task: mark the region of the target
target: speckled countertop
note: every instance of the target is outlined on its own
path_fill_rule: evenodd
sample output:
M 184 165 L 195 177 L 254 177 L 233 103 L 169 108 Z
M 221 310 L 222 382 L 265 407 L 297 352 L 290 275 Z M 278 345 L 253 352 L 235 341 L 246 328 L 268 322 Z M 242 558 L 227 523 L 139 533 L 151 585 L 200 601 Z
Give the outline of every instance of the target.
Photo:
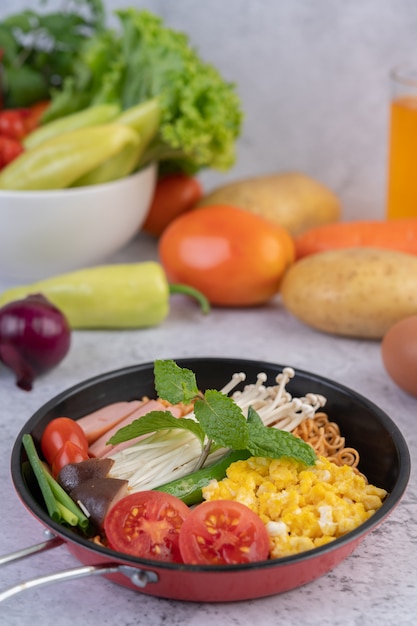
M 406 395 L 389 380 L 383 368 L 378 342 L 352 340 L 323 335 L 303 326 L 283 310 L 278 299 L 263 308 L 251 310 L 213 310 L 210 316 L 203 316 L 180 295 L 172 298 L 169 318 L 158 327 L 135 331 L 113 332 L 75 332 L 69 355 L 56 369 L 37 381 L 32 392 L 26 393 L 15 387 L 12 373 L 0 367 L 0 481 L 1 487 L 0 554 L 6 554 L 44 540 L 42 527 L 21 504 L 13 488 L 9 470 L 11 449 L 20 429 L 34 412 L 53 396 L 84 379 L 111 370 L 159 358 L 177 358 L 187 356 L 226 356 L 260 359 L 298 367 L 335 380 L 357 391 L 383 408 L 396 423 L 407 440 L 413 462 L 417 455 L 417 400 Z M 206 604 L 171 601 L 144 595 L 116 585 L 98 576 L 70 581 L 28 590 L 0 604 L 0 625 L 24 626 L 36 623 L 45 626 L 99 625 L 204 626 L 221 622 L 223 626 L 282 623 L 291 626 L 409 625 L 416 623 L 417 605 L 417 525 L 417 492 L 415 467 L 411 479 L 403 499 L 388 519 L 364 540 L 352 555 L 327 575 L 301 588 L 272 597 L 236 603 Z M 0 567 L 0 591 L 25 580 L 63 569 L 77 567 L 79 563 L 63 545 L 53 550 Z M 138 259 L 139 241 L 135 241 L 111 261 Z M 152 258 L 155 254 L 151 241 L 144 239 L 140 259 Z

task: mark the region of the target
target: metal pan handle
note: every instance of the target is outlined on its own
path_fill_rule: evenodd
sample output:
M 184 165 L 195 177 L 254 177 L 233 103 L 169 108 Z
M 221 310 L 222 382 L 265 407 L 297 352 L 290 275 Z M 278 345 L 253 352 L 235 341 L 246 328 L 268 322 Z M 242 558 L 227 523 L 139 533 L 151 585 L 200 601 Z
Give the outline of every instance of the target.
M 0 566 L 22 559 L 26 558 L 32 555 L 60 546 L 64 541 L 47 529 L 44 531 L 45 541 L 22 549 L 2 556 L 0 556 Z
M 93 575 L 122 574 L 130 579 L 131 583 L 140 588 L 144 588 L 149 583 L 154 583 L 158 581 L 158 576 L 155 571 L 143 570 L 130 566 L 118 564 L 101 564 L 73 568 L 34 578 L 20 583 L 1 592 L 0 593 L 0 602 L 26 590 L 56 582 L 61 582 L 69 580 Z M 49 550 L 62 544 L 63 540 L 55 536 L 49 531 L 45 529 L 44 534 L 51 537 L 45 541 L 13 553 L 0 557 L 0 565 L 12 562 L 46 550 Z

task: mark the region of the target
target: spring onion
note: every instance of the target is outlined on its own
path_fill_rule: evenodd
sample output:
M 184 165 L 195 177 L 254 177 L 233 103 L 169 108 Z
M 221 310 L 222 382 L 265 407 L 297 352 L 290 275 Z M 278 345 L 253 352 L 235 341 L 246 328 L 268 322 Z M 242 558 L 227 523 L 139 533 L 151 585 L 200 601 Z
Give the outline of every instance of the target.
M 78 526 L 85 530 L 89 524 L 89 520 L 52 476 L 39 457 L 32 436 L 26 433 L 22 438 L 22 442 L 32 469 L 39 485 L 48 513 L 52 520 L 61 523 L 66 523 L 72 526 Z

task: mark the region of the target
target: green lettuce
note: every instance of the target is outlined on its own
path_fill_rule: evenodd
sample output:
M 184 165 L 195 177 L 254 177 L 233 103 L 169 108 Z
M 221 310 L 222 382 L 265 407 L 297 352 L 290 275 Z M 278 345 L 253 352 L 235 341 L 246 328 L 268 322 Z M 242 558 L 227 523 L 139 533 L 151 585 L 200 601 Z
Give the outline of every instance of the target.
M 65 79 L 62 88 L 52 91 L 52 104 L 43 120 L 48 121 L 94 104 L 105 103 L 116 103 L 124 110 L 154 98 L 160 108 L 160 125 L 143 158 L 143 164 L 155 160 L 166 170 L 182 170 L 192 174 L 206 167 L 228 170 L 235 162 L 235 143 L 240 134 L 243 117 L 240 100 L 234 84 L 226 81 L 213 65 L 203 61 L 185 34 L 167 27 L 161 18 L 148 11 L 126 8 L 115 12 L 120 24 L 120 29 L 101 29 L 82 45 L 73 65 L 72 73 Z
M 101 0 L 73 0 L 65 5 L 61 11 L 53 12 L 39 12 L 29 9 L 9 16 L 0 22 L 1 87 L 3 106 L 7 108 L 29 106 L 43 99 L 49 99 L 51 86 L 61 87 L 65 79 L 73 73 L 75 61 L 81 46 L 104 27 L 104 10 Z

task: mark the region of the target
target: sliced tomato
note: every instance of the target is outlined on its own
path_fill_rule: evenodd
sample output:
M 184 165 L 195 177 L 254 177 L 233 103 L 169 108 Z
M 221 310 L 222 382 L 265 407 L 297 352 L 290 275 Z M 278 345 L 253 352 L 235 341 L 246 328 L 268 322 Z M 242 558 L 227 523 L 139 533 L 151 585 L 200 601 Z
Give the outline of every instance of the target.
M 87 454 L 88 452 L 88 442 L 85 434 L 80 425 L 75 421 L 67 417 L 58 417 L 48 423 L 41 438 L 41 449 L 44 456 L 51 466 L 56 455 L 66 442 L 70 441 Z
M 109 545 L 114 550 L 142 558 L 173 562 L 181 562 L 179 546 L 179 533 L 184 521 L 190 513 L 190 509 L 180 500 L 170 494 L 154 491 L 145 491 L 131 494 L 118 501 L 107 514 L 104 524 L 104 528 Z
M 70 463 L 78 463 L 85 460 L 89 459 L 88 453 L 70 440 L 67 440 L 63 445 L 58 451 L 53 460 L 51 468 L 53 477 L 57 477 L 57 476 L 61 469 Z
M 182 526 L 179 539 L 180 552 L 184 563 L 209 565 L 238 564 L 264 560 L 268 558 L 270 545 L 268 533 L 262 520 L 248 507 L 238 502 L 229 500 L 206 501 L 192 510 Z

